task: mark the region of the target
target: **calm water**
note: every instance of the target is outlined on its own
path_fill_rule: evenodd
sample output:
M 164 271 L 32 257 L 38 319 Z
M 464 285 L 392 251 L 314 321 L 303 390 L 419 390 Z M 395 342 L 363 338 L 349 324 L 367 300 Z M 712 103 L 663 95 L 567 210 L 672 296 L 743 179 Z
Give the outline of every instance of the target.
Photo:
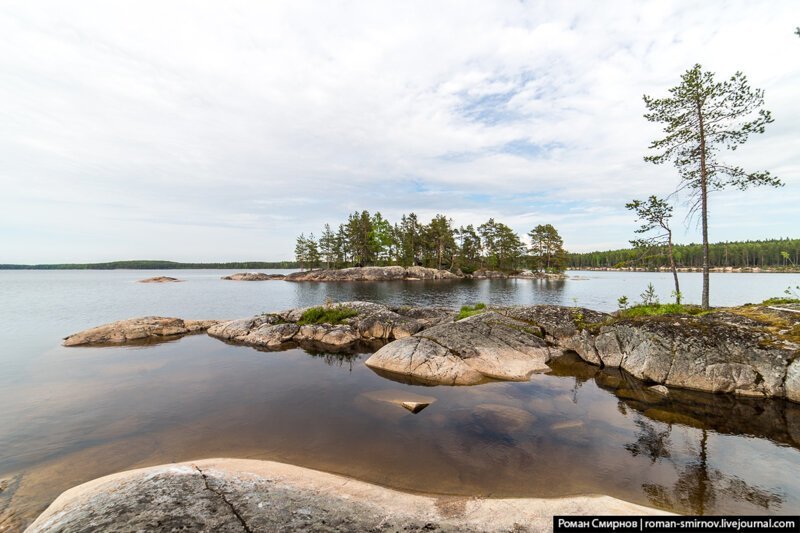
M 575 362 L 559 361 L 550 375 L 539 375 L 524 383 L 491 383 L 474 387 L 424 387 L 387 381 L 362 365 L 367 355 L 312 354 L 299 350 L 269 353 L 228 345 L 202 335 L 141 347 L 63 349 L 58 343 L 64 335 L 102 323 L 147 314 L 200 318 L 232 318 L 325 301 L 358 299 L 399 304 L 459 305 L 470 302 L 575 304 L 611 311 L 624 293 L 634 300 L 651 280 L 665 300 L 670 292 L 669 274 L 572 272 L 581 278 L 555 283 L 524 280 L 426 283 L 414 282 L 329 284 L 221 281 L 222 271 L 166 272 L 187 282 L 158 285 L 137 284 L 136 280 L 165 272 L 120 271 L 0 272 L 0 432 L 0 479 L 7 479 L 0 495 L 0 529 L 25 525 L 64 489 L 99 476 L 134 467 L 209 457 L 238 457 L 272 459 L 339 473 L 398 488 L 445 494 L 509 496 L 559 496 L 599 492 L 639 503 L 695 513 L 798 513 L 800 500 L 800 406 L 783 402 L 750 401 L 678 392 L 668 402 L 648 396 L 634 379 Z M 762 274 L 712 274 L 712 300 L 719 305 L 762 300 L 800 282 L 798 275 Z M 392 393 L 416 393 L 436 398 L 436 402 L 416 415 L 375 398 Z M 683 274 L 682 281 L 689 301 L 699 298 L 699 274 Z

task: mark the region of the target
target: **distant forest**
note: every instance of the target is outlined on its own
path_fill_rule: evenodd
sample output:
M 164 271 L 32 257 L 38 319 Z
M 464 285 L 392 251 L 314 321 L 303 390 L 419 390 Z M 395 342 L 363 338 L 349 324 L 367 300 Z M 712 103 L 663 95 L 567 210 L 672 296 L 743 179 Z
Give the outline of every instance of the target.
M 785 239 L 716 243 L 710 245 L 710 267 L 757 268 L 782 268 L 795 269 L 800 268 L 800 239 Z M 186 263 L 156 260 L 132 260 L 97 263 L 43 264 L 36 265 L 0 264 L 0 270 L 111 270 L 122 269 L 145 270 L 190 269 L 297 269 L 302 265 L 297 261 L 260 262 L 256 261 L 216 263 Z M 567 268 L 573 269 L 590 268 L 617 268 L 634 267 L 652 269 L 669 266 L 667 256 L 657 249 L 645 250 L 632 248 L 584 253 L 566 253 L 565 259 Z M 702 264 L 702 246 L 698 244 L 675 245 L 675 257 L 679 267 L 701 268 Z M 530 256 L 521 256 L 521 264 L 529 260 Z M 465 244 L 460 238 L 460 247 Z
M 798 268 L 800 264 L 800 239 L 786 239 L 716 243 L 710 245 L 710 267 L 757 268 Z M 577 269 L 586 268 L 615 268 L 634 267 L 652 269 L 668 266 L 668 259 L 662 249 L 645 250 L 632 248 L 607 251 L 600 251 L 585 253 L 567 253 L 567 268 Z M 702 268 L 702 244 L 688 244 L 676 245 L 674 250 L 677 267 Z
M 100 263 L 72 264 L 48 264 L 32 265 L 0 264 L 0 270 L 111 270 L 122 269 L 145 270 L 186 269 L 295 269 L 299 266 L 297 262 L 290 261 L 268 262 L 254 262 L 200 263 L 186 263 L 156 260 L 132 260 L 130 261 L 119 261 Z

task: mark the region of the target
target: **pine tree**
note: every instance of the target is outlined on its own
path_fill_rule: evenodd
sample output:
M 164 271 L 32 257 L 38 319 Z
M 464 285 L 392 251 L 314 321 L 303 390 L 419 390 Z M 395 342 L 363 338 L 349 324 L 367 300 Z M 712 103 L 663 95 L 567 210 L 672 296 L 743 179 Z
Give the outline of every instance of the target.
M 295 257 L 296 261 L 300 264 L 300 269 L 306 269 L 307 261 L 307 240 L 302 232 L 296 239 L 295 253 Z
M 337 251 L 336 235 L 332 231 L 329 224 L 326 223 L 319 240 L 319 251 L 324 261 L 327 268 L 332 268 L 336 261 Z
M 531 268 L 534 270 L 553 271 L 558 272 L 563 271 L 566 265 L 566 253 L 563 247 L 563 240 L 556 229 L 550 224 L 538 225 L 532 230 L 528 234 L 531 239 L 531 245 L 530 249 L 531 257 Z
M 630 241 L 635 248 L 646 250 L 653 247 L 662 248 L 666 245 L 669 263 L 674 279 L 676 303 L 681 305 L 681 296 L 672 238 L 672 231 L 669 224 L 673 209 L 666 201 L 653 195 L 649 197 L 647 201 L 634 200 L 626 205 L 627 209 L 634 211 L 642 224 L 634 233 L 641 234 L 651 233 L 655 229 L 659 230 L 658 234 Z
M 746 78 L 741 72 L 737 72 L 728 81 L 716 82 L 712 73 L 703 71 L 698 64 L 682 75 L 680 85 L 669 89 L 670 97 L 657 99 L 644 95 L 644 101 L 648 111 L 644 116 L 648 121 L 663 123 L 666 136 L 651 143 L 649 148 L 659 153 L 645 157 L 646 161 L 658 164 L 670 161 L 677 167 L 682 181 L 677 191 L 688 190 L 692 201 L 690 214 L 700 213 L 702 229 L 703 255 L 703 285 L 702 304 L 704 308 L 709 308 L 709 258 L 708 223 L 708 194 L 731 186 L 744 190 L 751 186 L 782 186 L 780 180 L 765 171 L 747 173 L 743 168 L 719 162 L 716 154 L 723 148 L 734 150 L 745 142 L 751 133 L 764 133 L 766 125 L 773 121 L 770 112 L 763 109 L 763 90 L 750 88 Z

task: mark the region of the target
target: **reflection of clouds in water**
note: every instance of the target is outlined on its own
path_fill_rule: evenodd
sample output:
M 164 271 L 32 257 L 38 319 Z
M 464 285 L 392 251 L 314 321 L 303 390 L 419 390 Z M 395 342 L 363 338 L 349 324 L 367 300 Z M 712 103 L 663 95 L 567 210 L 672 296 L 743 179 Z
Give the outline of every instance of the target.
M 696 450 L 697 431 L 672 419 L 670 460 L 654 464 L 644 453 L 632 454 L 625 446 L 637 441 L 638 419 L 648 422 L 658 434 L 669 426 L 645 415 L 655 407 L 666 414 L 686 412 L 710 428 L 723 428 L 736 434 L 754 432 L 766 438 L 753 439 L 736 436 L 722 448 L 710 437 L 708 455 L 716 469 L 755 488 L 764 488 L 761 471 L 774 473 L 777 485 L 800 494 L 786 474 L 799 462 L 797 449 L 776 449 L 767 438 L 789 434 L 776 415 L 795 412 L 786 409 L 749 417 L 742 401 L 678 401 L 680 393 L 654 403 L 624 376 L 585 365 L 534 377 L 528 382 L 493 382 L 472 387 L 410 386 L 385 380 L 355 359 L 351 371 L 347 355 L 326 353 L 316 358 L 301 350 L 266 352 L 226 345 L 205 337 L 188 337 L 179 342 L 136 351 L 112 349 L 82 352 L 85 365 L 61 376 L 64 396 L 69 399 L 69 386 L 75 387 L 75 401 L 53 402 L 41 411 L 46 419 L 17 434 L 14 451 L 28 453 L 27 458 L 53 475 L 53 487 L 68 488 L 81 475 L 66 462 L 97 461 L 90 471 L 101 475 L 134 466 L 214 456 L 250 457 L 275 459 L 345 474 L 399 488 L 450 493 L 552 496 L 585 492 L 604 493 L 641 503 L 648 503 L 643 484 L 658 485 L 668 492 L 677 483 L 680 469 Z M 371 399 L 361 394 L 389 389 L 402 393 L 434 397 L 438 401 L 416 415 L 395 404 Z M 733 503 L 738 511 L 752 511 L 757 492 Z M 93 366 L 112 370 L 92 389 Z M 726 456 L 748 458 L 746 466 L 734 467 Z M 763 467 L 775 457 L 783 461 L 781 471 Z M 50 369 L 48 380 L 58 383 L 59 366 Z M 714 508 L 730 504 L 720 496 Z M 731 412 L 741 420 L 731 427 Z M 136 368 L 146 368 L 149 375 L 139 375 Z M 736 483 L 729 490 L 744 493 Z M 613 395 L 614 390 L 622 390 L 624 398 Z

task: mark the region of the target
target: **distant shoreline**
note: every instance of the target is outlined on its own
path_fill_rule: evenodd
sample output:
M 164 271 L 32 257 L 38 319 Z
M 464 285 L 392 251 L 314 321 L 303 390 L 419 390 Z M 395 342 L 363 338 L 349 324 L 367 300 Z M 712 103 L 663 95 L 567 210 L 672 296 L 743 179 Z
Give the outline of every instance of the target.
M 800 268 L 778 267 L 750 267 L 746 268 L 742 267 L 712 267 L 709 272 L 716 273 L 778 273 L 793 274 L 800 273 Z M 637 267 L 625 267 L 621 268 L 609 267 L 583 267 L 579 268 L 568 268 L 567 271 L 587 271 L 594 272 L 598 271 L 621 272 L 648 272 L 667 273 L 671 272 L 670 267 L 662 267 L 654 269 L 641 268 Z M 696 267 L 680 267 L 676 269 L 678 273 L 702 272 L 702 268 Z
M 117 262 L 99 263 L 38 264 L 34 265 L 10 264 L 0 264 L 0 271 L 21 270 L 128 270 L 141 271 L 148 270 L 152 271 L 173 270 L 237 270 L 244 271 L 267 270 L 300 270 L 300 265 L 296 263 L 287 261 L 281 262 L 237 262 L 215 263 L 183 263 L 167 261 L 115 261 Z M 795 274 L 800 273 L 800 268 L 784 267 L 755 267 L 745 268 L 723 267 L 712 267 L 709 272 L 716 273 L 772 273 Z M 582 267 L 565 269 L 574 272 L 643 272 L 666 273 L 670 272 L 668 267 L 653 269 L 634 267 L 617 268 L 613 267 Z M 702 272 L 702 268 L 694 267 L 678 267 L 678 273 Z
M 98 263 L 39 264 L 33 265 L 11 264 L 0 264 L 0 270 L 181 270 L 204 269 L 232 270 L 257 269 L 298 269 L 300 264 L 290 261 L 266 262 L 253 261 L 231 262 L 197 263 L 185 263 L 169 261 L 151 260 L 133 260 L 129 261 L 118 261 Z

